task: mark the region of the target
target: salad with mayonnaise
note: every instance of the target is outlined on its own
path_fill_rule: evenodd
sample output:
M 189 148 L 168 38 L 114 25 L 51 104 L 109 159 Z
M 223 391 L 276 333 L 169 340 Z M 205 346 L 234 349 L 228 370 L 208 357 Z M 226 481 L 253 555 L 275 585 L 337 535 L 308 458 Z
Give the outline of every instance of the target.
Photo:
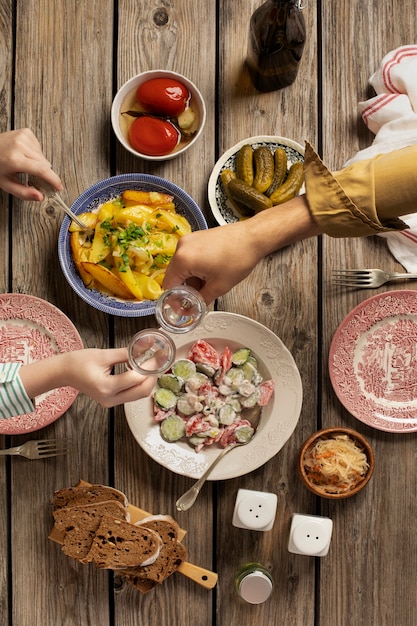
M 155 421 L 160 423 L 162 437 L 171 443 L 185 438 L 197 452 L 217 442 L 222 448 L 234 442 L 246 442 L 251 438 L 254 432 L 249 421 L 244 419 L 241 414 L 244 409 L 256 406 L 262 407 L 267 405 L 274 391 L 274 380 L 264 380 L 258 369 L 257 361 L 249 348 L 243 347 L 233 352 L 227 347 L 220 353 L 210 344 L 204 340 L 198 340 L 192 345 L 186 358 L 179 359 L 174 362 L 169 372 L 160 375 L 153 396 Z

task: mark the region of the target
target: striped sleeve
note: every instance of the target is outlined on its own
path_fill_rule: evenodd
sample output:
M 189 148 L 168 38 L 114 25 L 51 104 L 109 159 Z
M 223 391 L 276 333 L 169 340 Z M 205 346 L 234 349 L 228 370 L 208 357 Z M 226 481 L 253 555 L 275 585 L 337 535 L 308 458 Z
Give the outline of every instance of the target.
M 33 404 L 27 394 L 20 378 L 19 371 L 22 363 L 5 363 L 0 365 L 0 419 L 4 419 L 32 412 L 35 410 Z

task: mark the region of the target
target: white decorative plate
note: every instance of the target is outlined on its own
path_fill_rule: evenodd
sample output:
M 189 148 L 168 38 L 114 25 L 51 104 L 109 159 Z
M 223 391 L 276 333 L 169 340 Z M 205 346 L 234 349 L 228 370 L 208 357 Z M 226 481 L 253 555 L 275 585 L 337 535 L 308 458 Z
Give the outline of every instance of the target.
M 72 322 L 58 308 L 43 300 L 32 296 L 20 294 L 1 294 L 0 299 L 0 362 L 20 362 L 25 364 L 41 360 L 55 354 L 83 348 L 82 340 Z M 34 412 L 6 419 L 0 419 L 0 434 L 21 434 L 35 431 L 48 425 L 61 416 L 71 405 L 79 392 L 71 387 L 65 387 L 48 392 L 36 398 L 36 407 Z
M 243 145 L 250 144 L 254 149 L 263 146 L 269 147 L 272 152 L 279 148 L 285 149 L 287 156 L 287 168 L 297 161 L 304 161 L 304 148 L 298 143 L 288 138 L 276 136 L 255 136 L 242 140 L 225 152 L 216 163 L 209 178 L 208 189 L 208 198 L 211 209 L 214 216 L 219 225 L 223 225 L 239 221 L 240 217 L 235 211 L 229 202 L 224 191 L 220 178 L 221 170 L 228 169 L 235 170 L 235 162 L 237 153 Z M 299 193 L 304 193 L 304 184 L 303 186 Z
M 225 312 L 210 312 L 198 328 L 190 332 L 174 338 L 177 348 L 177 358 L 185 356 L 192 344 L 198 339 L 205 339 L 220 351 L 227 345 L 233 350 L 241 346 L 249 347 L 257 358 L 260 372 L 265 379 L 272 378 L 275 382 L 275 391 L 269 403 L 263 410 L 260 424 L 253 440 L 247 445 L 236 448 L 220 461 L 210 476 L 209 480 L 222 480 L 240 476 L 257 469 L 279 452 L 293 432 L 298 421 L 302 403 L 302 386 L 299 372 L 292 356 L 280 339 L 271 331 L 259 323 L 244 316 Z M 221 450 L 220 446 L 214 445 L 198 453 L 186 442 L 167 443 L 160 435 L 160 427 L 153 419 L 153 402 L 151 397 L 125 404 L 125 411 L 128 423 L 133 435 L 144 451 L 158 463 L 176 473 L 193 478 L 199 478 L 204 471 Z
M 329 358 L 329 368 L 330 378 L 337 397 L 349 412 L 362 422 L 379 430 L 390 432 L 412 432 L 417 430 L 417 291 L 405 290 L 397 290 L 380 294 L 367 299 L 350 312 L 337 329 L 331 344 Z

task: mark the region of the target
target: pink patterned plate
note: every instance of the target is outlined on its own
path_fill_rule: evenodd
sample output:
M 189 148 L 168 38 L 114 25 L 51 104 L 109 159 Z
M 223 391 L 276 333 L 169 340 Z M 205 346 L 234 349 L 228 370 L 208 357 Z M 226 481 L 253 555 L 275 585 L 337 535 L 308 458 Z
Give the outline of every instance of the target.
M 32 296 L 20 294 L 1 294 L 0 299 L 0 362 L 14 362 L 31 363 L 55 354 L 83 348 L 82 340 L 72 322 L 58 308 L 43 300 Z M 34 412 L 7 419 L 0 420 L 0 434 L 21 434 L 35 431 L 48 425 L 60 417 L 71 405 L 79 392 L 71 387 L 65 387 L 48 392 L 36 398 L 36 408 Z
M 366 300 L 350 312 L 337 329 L 331 344 L 329 358 L 329 368 L 330 378 L 337 397 L 350 413 L 366 424 L 380 430 L 400 433 L 417 431 L 417 291 L 405 290 L 396 290 L 377 295 Z

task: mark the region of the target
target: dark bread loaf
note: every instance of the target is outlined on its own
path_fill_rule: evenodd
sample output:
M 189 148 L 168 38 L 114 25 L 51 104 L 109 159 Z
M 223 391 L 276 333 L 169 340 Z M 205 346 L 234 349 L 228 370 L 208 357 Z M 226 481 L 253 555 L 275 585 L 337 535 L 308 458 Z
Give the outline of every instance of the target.
M 114 488 L 95 484 L 97 485 L 80 486 L 65 488 L 55 492 L 53 498 L 53 504 L 55 509 L 63 507 L 73 506 L 77 506 L 81 504 L 91 504 L 102 501 L 115 500 L 119 502 L 127 509 L 128 501 L 124 493 Z
M 159 535 L 146 527 L 134 525 L 108 515 L 103 515 L 96 533 L 89 553 L 85 559 L 89 562 L 93 562 L 98 568 L 113 569 L 118 569 L 140 565 L 145 565 L 155 562 L 162 546 L 162 541 Z
M 126 508 L 118 501 L 113 500 L 90 504 L 59 508 L 53 512 L 53 515 L 56 528 L 64 533 L 62 549 L 65 554 L 82 562 L 85 563 L 97 530 L 100 525 L 101 519 L 103 515 L 110 515 L 114 518 L 128 521 L 129 514 Z

